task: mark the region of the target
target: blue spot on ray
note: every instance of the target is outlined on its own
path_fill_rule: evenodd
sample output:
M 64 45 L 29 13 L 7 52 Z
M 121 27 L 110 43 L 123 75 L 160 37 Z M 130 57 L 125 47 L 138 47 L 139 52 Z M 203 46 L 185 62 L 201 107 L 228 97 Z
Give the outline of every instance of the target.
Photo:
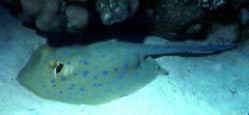
M 104 76 L 108 75 L 109 72 L 107 70 L 103 70 L 105 71 L 102 71 L 102 73 Z
M 74 88 L 76 86 L 73 82 L 69 87 L 70 90 Z
M 80 63 L 85 64 L 83 65 L 87 65 L 91 64 L 87 61 L 82 59 L 81 61 L 80 59 Z
M 61 77 L 61 81 L 66 81 L 66 77 L 62 76 Z
M 124 68 L 127 69 L 128 68 L 128 64 L 124 64 Z
M 69 61 L 67 61 L 66 64 L 70 65 L 72 63 Z
M 63 91 L 61 90 L 60 89 L 59 94 L 63 94 Z
M 76 72 L 74 72 L 73 75 L 76 76 L 79 74 Z
M 73 83 L 70 85 L 73 87 L 77 86 Z
M 94 82 L 92 86 L 95 87 L 98 85 L 95 83 Z
M 116 66 L 114 69 L 114 72 L 118 72 L 118 68 Z
M 69 51 L 68 50 L 64 50 L 63 53 L 65 54 L 69 54 Z
M 71 100 L 72 98 L 72 96 L 68 96 L 68 99 Z
M 57 96 L 57 94 L 55 93 L 53 93 L 53 96 Z
M 101 83 L 93 83 L 93 85 L 91 86 L 96 87 L 102 87 L 104 85 Z
M 89 72 L 90 71 L 87 70 L 83 71 L 82 76 L 83 78 L 84 76 L 84 78 L 88 76 Z
M 98 83 L 97 86 L 98 87 L 102 87 L 104 85 L 102 83 Z
M 80 91 L 83 92 L 85 91 L 85 88 L 80 88 Z
M 89 65 L 89 62 L 88 61 L 84 61 L 82 62 L 86 65 Z
M 99 79 L 98 78 L 96 74 L 93 78 L 95 80 Z
M 50 79 L 50 83 L 53 83 L 51 84 L 55 83 L 55 81 L 53 78 L 51 81 Z
M 121 79 L 119 80 L 123 79 L 124 75 L 123 74 L 119 74 L 118 77 L 118 79 Z

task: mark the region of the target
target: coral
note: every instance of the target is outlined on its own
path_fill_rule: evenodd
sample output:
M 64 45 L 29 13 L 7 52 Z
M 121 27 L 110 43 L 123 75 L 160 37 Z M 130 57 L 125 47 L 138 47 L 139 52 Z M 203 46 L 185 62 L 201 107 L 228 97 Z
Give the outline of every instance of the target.
M 82 29 L 82 28 L 86 27 L 87 23 L 88 25 L 89 18 L 89 14 L 87 9 L 79 6 L 72 6 L 74 5 L 70 6 L 71 5 L 67 6 L 65 13 L 67 18 L 67 29 L 71 31 L 72 30 Z
M 100 15 L 102 20 L 103 24 L 107 25 L 111 25 L 115 23 L 121 22 L 134 15 L 137 10 L 139 4 L 139 0 L 97 0 L 96 4 L 96 8 Z
M 226 4 L 226 0 L 199 0 L 199 3 L 201 7 L 209 10 L 215 10 L 225 5 Z

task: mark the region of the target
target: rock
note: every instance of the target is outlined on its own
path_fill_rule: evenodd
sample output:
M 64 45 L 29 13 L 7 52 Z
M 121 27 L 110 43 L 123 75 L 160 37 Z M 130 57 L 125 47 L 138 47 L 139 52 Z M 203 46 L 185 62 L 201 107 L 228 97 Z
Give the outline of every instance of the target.
M 89 0 L 65 0 L 63 1 L 70 2 L 87 2 Z
M 231 7 L 231 8 L 235 9 L 239 9 L 240 7 L 244 5 L 249 4 L 249 1 L 247 0 L 229 0 L 229 7 L 230 5 Z M 228 0 L 227 0 L 227 1 L 228 1 Z
M 29 21 L 31 20 L 32 22 L 32 17 L 34 17 L 41 11 L 45 4 L 45 1 L 43 0 L 20 0 L 21 5 L 22 7 L 22 11 L 20 15 L 18 16 L 22 19 L 20 20 Z
M 247 43 L 245 42 L 246 40 L 249 44 L 249 29 L 248 25 L 249 25 L 247 22 L 247 26 L 243 26 L 245 27 L 241 30 L 241 40 L 242 44 L 243 44 Z
M 243 54 L 247 54 L 249 57 L 249 51 L 248 53 L 249 49 L 249 28 L 247 28 L 243 30 L 241 34 L 241 40 L 240 45 L 241 49 L 244 49 L 241 51 Z
M 249 2 L 248 0 L 199 0 L 199 3 L 201 7 L 212 11 L 212 10 L 216 10 L 225 6 L 231 9 L 231 8 L 235 10 L 237 10 L 242 6 L 248 4 Z
M 36 22 L 35 20 L 36 25 L 40 30 L 44 31 L 48 31 L 54 29 L 58 29 L 61 24 L 62 24 L 62 20 L 63 20 L 58 13 L 59 11 L 60 13 L 60 9 L 63 2 L 63 0 L 44 0 L 45 4 L 43 8 L 42 6 L 41 12 L 37 18 Z
M 238 40 L 240 35 L 239 26 L 238 24 L 223 25 L 219 24 L 213 24 L 210 31 L 209 30 L 209 34 L 207 36 L 206 42 L 209 43 L 222 43 L 220 44 L 229 43 L 233 43 Z
M 240 24 L 245 27 L 246 26 L 249 24 L 249 9 L 245 8 L 243 8 L 240 10 L 239 21 L 240 19 Z
M 96 3 L 96 8 L 98 12 L 100 15 L 102 21 L 104 25 L 112 25 L 112 24 L 121 22 L 134 15 L 137 10 L 139 4 L 139 0 L 97 0 Z
M 226 4 L 226 0 L 199 0 L 199 3 L 201 7 L 207 9 L 211 11 L 213 10 L 217 10 L 217 9 L 222 7 Z
M 9 5 L 16 5 L 18 2 L 18 0 L 1 0 L 0 3 L 0 4 Z
M 67 18 L 67 29 L 70 31 L 74 30 L 81 29 L 87 26 L 89 19 L 89 14 L 88 10 L 82 7 L 76 6 L 67 6 L 65 13 Z
M 13 15 L 17 16 L 17 15 L 21 10 L 22 8 L 21 7 L 20 0 L 0 0 L 0 5 L 6 8 L 8 8 L 9 13 Z
M 39 30 L 44 31 L 48 31 L 54 29 L 58 29 L 61 24 L 62 26 L 63 16 L 60 15 L 64 14 L 61 12 L 63 5 L 64 0 L 20 0 L 22 8 L 22 11 L 20 15 L 19 16 L 20 19 L 27 23 L 35 23 L 35 25 Z
M 204 28 L 202 24 L 193 24 L 193 25 L 189 27 L 186 31 L 187 34 L 198 34 L 202 32 L 200 31 Z
M 186 25 L 191 23 L 195 20 L 200 19 L 204 14 L 204 13 L 198 3 L 192 0 L 186 0 L 182 1 L 178 0 L 160 0 L 160 1 L 157 5 L 156 10 L 155 29 L 155 33 L 163 36 L 164 33 L 169 32 L 177 32 L 182 31 L 185 27 Z
M 184 42 L 186 44 L 193 44 L 191 45 L 198 44 L 206 44 L 204 45 L 213 44 L 233 44 L 240 39 L 240 34 L 239 25 L 237 24 L 222 25 L 220 24 L 214 23 L 211 28 L 208 32 L 207 36 L 205 38 L 201 38 L 205 40 L 193 40 L 194 38 L 187 39 L 183 41 L 173 41 L 168 39 L 169 35 L 168 36 L 161 37 L 163 36 L 147 36 L 145 39 L 144 43 L 147 44 L 156 44 L 161 45 L 173 43 L 175 44 L 178 43 L 180 44 Z M 244 38 L 249 38 L 249 31 L 245 31 L 244 36 Z M 178 34 L 174 35 L 177 36 L 178 36 Z M 187 35 L 186 37 L 188 37 Z

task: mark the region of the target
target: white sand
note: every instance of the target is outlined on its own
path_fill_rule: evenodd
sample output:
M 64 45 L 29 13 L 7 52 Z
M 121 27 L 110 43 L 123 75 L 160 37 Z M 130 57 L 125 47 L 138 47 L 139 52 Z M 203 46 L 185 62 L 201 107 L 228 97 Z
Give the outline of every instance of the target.
M 169 75 L 165 76 L 161 75 L 155 80 L 144 88 L 129 96 L 118 99 L 106 104 L 96 106 L 80 105 L 73 105 L 41 99 L 21 86 L 15 79 L 17 77 L 18 73 L 28 60 L 35 48 L 44 42 L 41 37 L 37 36 L 35 32 L 23 27 L 13 18 L 8 15 L 0 7 L 0 71 L 0 115 L 106 115 L 188 115 L 249 115 L 249 109 L 249 42 L 247 47 L 242 48 L 216 55 L 201 57 L 188 57 L 168 56 L 157 59 L 161 66 L 169 71 Z

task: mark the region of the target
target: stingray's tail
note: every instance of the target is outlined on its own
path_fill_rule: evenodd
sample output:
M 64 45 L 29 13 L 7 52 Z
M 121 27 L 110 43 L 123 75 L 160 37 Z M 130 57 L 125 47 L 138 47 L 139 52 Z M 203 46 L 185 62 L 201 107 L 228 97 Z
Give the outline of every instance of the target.
M 210 54 L 217 53 L 225 51 L 230 50 L 236 47 L 237 45 L 232 43 L 230 44 L 195 44 L 197 43 L 192 44 L 176 43 L 177 44 L 171 43 L 173 44 L 169 43 L 171 44 L 159 45 L 144 45 L 144 47 L 141 47 L 142 52 L 146 55 L 169 55 L 176 54 L 174 55 L 183 54 Z

